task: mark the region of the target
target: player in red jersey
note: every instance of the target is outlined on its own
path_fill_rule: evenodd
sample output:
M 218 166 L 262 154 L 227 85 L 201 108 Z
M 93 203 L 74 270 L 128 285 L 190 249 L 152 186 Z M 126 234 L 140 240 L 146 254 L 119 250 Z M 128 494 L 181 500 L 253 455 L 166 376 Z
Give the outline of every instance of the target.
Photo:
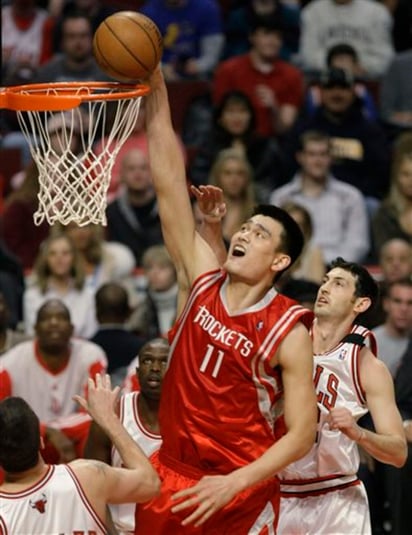
M 272 283 L 300 254 L 304 238 L 295 222 L 280 208 L 264 205 L 234 234 L 223 269 L 209 245 L 197 233 L 187 190 L 184 164 L 171 123 L 167 92 L 160 68 L 150 78 L 151 92 L 147 99 L 147 130 L 153 182 L 156 190 L 164 238 L 179 275 L 184 274 L 191 285 L 189 297 L 169 337 L 171 346 L 169 365 L 164 381 L 160 406 L 160 426 L 163 442 L 158 454 L 151 457 L 163 482 L 161 495 L 145 507 L 138 507 L 135 533 L 178 534 L 195 533 L 219 534 L 228 533 L 275 533 L 280 489 L 275 474 L 288 464 L 308 452 L 315 438 L 316 402 L 312 378 L 312 346 L 304 322 L 310 314 L 294 302 L 278 294 Z M 277 439 L 279 429 L 275 422 L 283 411 L 287 432 Z

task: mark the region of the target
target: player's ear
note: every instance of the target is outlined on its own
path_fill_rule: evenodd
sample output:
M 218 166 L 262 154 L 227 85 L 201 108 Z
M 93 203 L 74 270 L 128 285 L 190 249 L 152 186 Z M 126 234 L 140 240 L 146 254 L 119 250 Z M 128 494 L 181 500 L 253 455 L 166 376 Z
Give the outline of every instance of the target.
M 282 271 L 286 269 L 290 266 L 291 262 L 291 260 L 290 256 L 284 253 L 278 253 L 272 263 L 272 264 L 271 268 L 273 272 L 277 272 Z
M 354 310 L 357 314 L 360 314 L 364 312 L 370 307 L 371 303 L 371 299 L 368 297 L 360 297 L 358 298 L 357 298 L 355 303 Z

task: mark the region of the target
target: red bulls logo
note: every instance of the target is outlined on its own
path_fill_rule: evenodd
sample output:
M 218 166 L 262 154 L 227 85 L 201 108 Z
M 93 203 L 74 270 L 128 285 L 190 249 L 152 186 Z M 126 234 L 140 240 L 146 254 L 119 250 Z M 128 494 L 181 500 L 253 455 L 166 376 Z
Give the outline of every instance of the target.
M 45 513 L 45 506 L 47 502 L 47 498 L 45 494 L 43 492 L 42 494 L 42 498 L 34 501 L 30 499 L 30 504 L 31 508 L 35 509 L 41 514 Z

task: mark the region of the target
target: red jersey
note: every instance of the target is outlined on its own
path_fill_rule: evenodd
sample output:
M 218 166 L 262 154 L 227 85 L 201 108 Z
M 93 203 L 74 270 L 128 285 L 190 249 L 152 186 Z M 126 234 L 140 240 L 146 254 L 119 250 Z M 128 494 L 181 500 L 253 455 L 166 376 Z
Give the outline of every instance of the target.
M 181 316 L 169 334 L 171 348 L 169 367 L 164 378 L 160 408 L 160 426 L 163 440 L 160 455 L 210 474 L 225 474 L 258 458 L 275 442 L 276 403 L 282 395 L 283 389 L 279 367 L 272 368 L 269 362 L 284 338 L 301 318 L 311 321 L 312 313 L 288 298 L 277 293 L 275 289 L 270 290 L 261 301 L 246 309 L 231 315 L 228 311 L 225 298 L 225 290 L 228 280 L 227 274 L 220 270 L 204 274 L 195 281 Z
M 257 89 L 259 85 L 267 86 L 274 92 L 276 100 L 279 106 L 290 105 L 298 109 L 302 106 L 304 95 L 304 79 L 300 70 L 284 61 L 278 59 L 274 62 L 272 71 L 265 73 L 260 72 L 254 67 L 249 53 L 231 58 L 221 63 L 216 71 L 213 82 L 213 99 L 216 105 L 220 102 L 224 94 L 231 90 L 239 90 L 246 94 L 251 101 L 256 114 L 256 128 L 258 133 L 263 136 L 270 136 L 275 134 L 270 111 L 261 101 Z

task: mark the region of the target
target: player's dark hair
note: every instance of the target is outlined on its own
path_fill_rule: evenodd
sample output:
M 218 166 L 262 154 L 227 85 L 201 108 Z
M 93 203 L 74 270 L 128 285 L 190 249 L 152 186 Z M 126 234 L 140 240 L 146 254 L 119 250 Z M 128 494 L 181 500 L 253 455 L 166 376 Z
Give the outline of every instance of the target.
M 355 279 L 355 297 L 368 297 L 371 301 L 371 305 L 369 308 L 372 310 L 375 306 L 379 297 L 379 289 L 377 284 L 367 269 L 358 263 L 345 261 L 342 257 L 338 257 L 328 266 L 328 270 L 336 268 L 340 268 L 351 273 Z
M 252 215 L 258 215 L 258 214 L 269 217 L 280 223 L 283 229 L 280 236 L 280 243 L 279 250 L 284 253 L 290 256 L 291 260 L 291 264 L 286 269 L 276 273 L 275 280 L 278 280 L 282 273 L 291 267 L 301 254 L 304 243 L 304 236 L 299 226 L 293 218 L 284 210 L 278 206 L 265 204 L 256 205 Z
M 6 472 L 17 473 L 27 470 L 35 466 L 38 461 L 38 454 L 40 447 L 40 424 L 38 418 L 26 401 L 19 397 L 9 397 L 0 402 L 0 465 Z

